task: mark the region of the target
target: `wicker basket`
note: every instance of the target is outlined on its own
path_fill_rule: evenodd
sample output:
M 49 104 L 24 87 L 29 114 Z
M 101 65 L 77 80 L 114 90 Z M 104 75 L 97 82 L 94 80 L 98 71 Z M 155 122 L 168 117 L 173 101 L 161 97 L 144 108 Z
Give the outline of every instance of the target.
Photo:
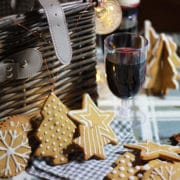
M 57 96 L 70 108 L 79 108 L 81 105 L 81 95 L 86 92 L 90 94 L 95 101 L 97 97 L 96 74 L 96 50 L 94 16 L 93 8 L 91 4 L 78 2 L 62 4 L 65 13 L 73 51 L 73 57 L 70 65 L 62 65 L 56 57 L 53 45 L 51 39 L 45 14 L 43 10 L 34 11 L 18 16 L 11 16 L 0 19 L 0 63 L 8 56 L 12 54 L 26 49 L 31 47 L 36 48 L 42 53 L 44 62 L 40 72 L 37 73 L 33 78 L 13 81 L 6 81 L 1 83 L 0 94 L 0 120 L 1 120 L 8 116 L 16 114 L 27 114 L 32 117 L 38 117 L 41 109 L 46 99 L 52 88 L 52 79 L 55 80 L 55 88 L 54 90 Z

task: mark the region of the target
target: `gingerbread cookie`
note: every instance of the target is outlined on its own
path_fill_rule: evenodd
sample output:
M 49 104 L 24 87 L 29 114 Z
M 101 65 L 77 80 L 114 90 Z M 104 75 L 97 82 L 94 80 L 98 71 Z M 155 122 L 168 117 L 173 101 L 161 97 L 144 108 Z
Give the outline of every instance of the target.
M 141 166 L 136 163 L 136 159 L 135 155 L 129 152 L 126 152 L 116 160 L 115 165 L 116 163 L 116 167 L 106 176 L 106 179 L 111 180 L 138 180 L 138 177 L 135 175 L 141 170 Z
M 144 160 L 151 160 L 157 158 L 161 158 L 167 160 L 171 160 L 180 161 L 180 156 L 177 154 L 180 153 L 180 147 L 177 147 L 169 145 L 163 145 L 152 142 L 146 142 L 148 143 L 132 144 L 127 144 L 123 146 L 130 149 L 131 149 L 140 151 L 140 155 L 143 161 Z
M 74 140 L 74 143 L 80 146 L 84 151 L 84 156 L 85 160 L 86 160 L 94 156 L 104 159 L 105 158 L 104 151 L 104 145 L 111 143 L 113 144 L 117 144 L 118 142 L 113 131 L 110 126 L 111 121 L 112 121 L 114 116 L 114 112 L 108 111 L 103 111 L 97 108 L 97 107 L 92 100 L 88 94 L 84 94 L 83 99 L 83 105 L 82 103 L 83 108 L 80 110 L 74 110 L 69 112 L 68 115 L 76 122 L 80 124 L 79 127 L 79 132 L 80 136 Z
M 160 163 L 153 167 L 151 169 L 144 173 L 143 178 L 142 176 L 142 180 L 179 180 L 180 178 L 180 163 L 160 162 L 162 163 Z
M 172 38 L 168 38 L 169 45 L 172 53 L 171 52 L 171 57 L 169 57 L 173 60 L 172 61 L 176 68 L 180 67 L 180 59 L 176 52 L 177 50 L 177 46 L 175 42 L 174 42 Z
M 32 129 L 31 119 L 28 116 L 24 115 L 13 115 L 15 116 L 11 116 L 6 119 L 5 120 L 0 122 L 0 126 L 6 126 L 14 128 L 19 128 L 23 130 L 25 132 L 30 132 Z
M 58 99 L 54 93 L 51 93 L 46 102 L 41 113 L 42 113 L 43 119 L 41 124 L 37 131 L 36 136 L 40 141 L 40 146 L 36 149 L 35 154 L 37 156 L 47 157 L 51 157 L 52 158 L 52 162 L 54 165 L 63 164 L 68 162 L 68 154 L 71 148 L 74 134 L 75 132 L 76 127 L 72 121 L 68 118 L 67 114 L 68 110 L 62 102 Z
M 158 35 L 155 30 L 152 26 L 151 22 L 148 20 L 147 19 L 144 23 L 144 34 L 146 38 L 147 38 L 149 42 L 147 56 L 147 63 L 149 64 L 151 61 L 152 56 L 152 52 L 154 48 L 159 36 Z
M 177 89 L 178 87 L 178 83 L 176 79 L 178 74 L 175 66 L 173 62 L 172 57 L 173 52 L 172 52 L 170 47 L 169 42 L 165 34 L 161 34 L 159 37 L 159 41 L 158 39 L 157 44 L 153 50 L 152 55 L 153 55 L 152 59 L 150 63 L 147 67 L 147 78 L 144 87 L 148 90 L 149 90 L 151 94 L 158 95 L 166 95 L 168 91 L 168 89 Z
M 31 148 L 29 145 L 27 135 L 26 133 L 21 130 L 23 129 L 9 127 L 9 129 L 6 129 L 6 127 L 1 127 L 0 132 L 0 177 L 11 177 L 16 175 L 22 172 L 26 167 L 28 163 L 28 158 L 29 160 L 31 152 Z

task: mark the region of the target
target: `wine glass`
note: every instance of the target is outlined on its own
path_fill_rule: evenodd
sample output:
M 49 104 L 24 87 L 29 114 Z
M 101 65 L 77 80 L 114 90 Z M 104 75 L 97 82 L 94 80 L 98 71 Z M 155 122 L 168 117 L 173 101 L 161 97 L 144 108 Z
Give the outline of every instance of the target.
M 147 52 L 148 40 L 142 36 L 134 33 L 116 33 L 106 37 L 104 41 L 104 48 L 105 52 L 104 56 L 105 60 L 106 76 L 108 85 L 112 93 L 116 96 L 121 99 L 121 103 L 119 103 L 116 109 L 116 116 L 122 119 L 126 119 L 130 116 L 129 99 L 133 98 L 140 90 L 145 80 L 146 68 L 146 62 Z

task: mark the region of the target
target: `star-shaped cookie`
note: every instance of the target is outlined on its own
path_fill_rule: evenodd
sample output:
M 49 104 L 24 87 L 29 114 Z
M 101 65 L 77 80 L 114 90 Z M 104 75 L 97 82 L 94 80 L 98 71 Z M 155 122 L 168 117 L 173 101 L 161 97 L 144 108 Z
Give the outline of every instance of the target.
M 110 143 L 115 144 L 119 143 L 117 141 L 114 133 L 110 126 L 111 121 L 112 121 L 114 116 L 114 112 L 108 111 L 103 111 L 99 109 L 98 108 L 94 103 L 88 94 L 84 94 L 83 99 L 83 106 L 81 110 L 74 110 L 69 112 L 68 115 L 76 122 L 80 124 L 79 127 L 79 131 L 80 137 L 76 138 L 73 142 L 78 145 L 83 149 L 84 149 L 85 157 L 84 157 L 86 160 L 94 156 L 104 159 L 105 158 L 104 151 L 104 145 L 108 144 Z
M 180 161 L 180 156 L 177 154 L 180 153 L 180 147 L 177 147 L 169 145 L 163 145 L 152 142 L 146 142 L 148 143 L 132 144 L 128 144 L 124 145 L 124 147 L 135 150 L 141 151 L 141 153 L 140 155 L 143 160 L 151 160 L 157 158 L 161 158 L 169 160 L 173 160 Z

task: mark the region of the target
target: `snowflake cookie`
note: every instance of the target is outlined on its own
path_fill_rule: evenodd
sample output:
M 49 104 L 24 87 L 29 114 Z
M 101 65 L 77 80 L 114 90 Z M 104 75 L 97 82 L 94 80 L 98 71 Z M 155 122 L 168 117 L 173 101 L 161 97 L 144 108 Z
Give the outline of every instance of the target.
M 160 163 L 153 167 L 148 171 L 145 173 L 142 179 L 143 180 L 179 180 L 180 176 L 180 163 L 173 163 L 167 162 L 164 162 Z
M 30 156 L 31 151 L 31 147 L 29 145 L 28 141 L 27 134 L 20 129 L 16 128 L 4 129 L 6 128 L 1 127 L 0 132 L 0 177 L 11 177 L 16 175 L 23 171 L 26 167 L 28 163 L 28 160 Z

